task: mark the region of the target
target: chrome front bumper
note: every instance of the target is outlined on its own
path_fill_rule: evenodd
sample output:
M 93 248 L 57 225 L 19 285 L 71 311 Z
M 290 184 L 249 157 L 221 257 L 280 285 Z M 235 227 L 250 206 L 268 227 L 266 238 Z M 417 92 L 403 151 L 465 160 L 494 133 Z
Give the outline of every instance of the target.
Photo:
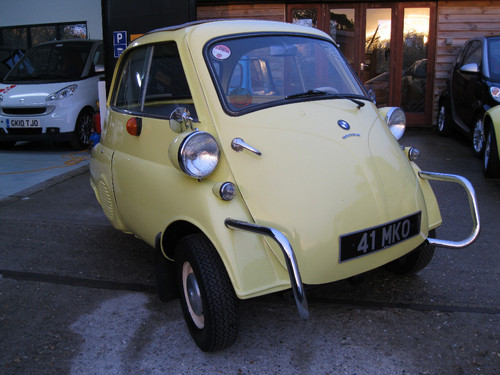
M 283 253 L 290 279 L 290 281 L 299 314 L 302 319 L 307 319 L 309 316 L 309 310 L 304 288 L 301 278 L 298 266 L 293 249 L 285 235 L 279 231 L 275 229 L 233 219 L 227 218 L 224 223 L 228 228 L 241 230 L 267 236 L 274 240 L 279 246 Z
M 228 228 L 250 232 L 269 237 L 277 243 L 282 251 L 285 259 L 292 289 L 299 314 L 302 319 L 307 319 L 309 316 L 309 310 L 304 288 L 295 255 L 292 247 L 285 235 L 276 229 L 233 219 L 227 218 L 224 223 Z M 458 183 L 463 186 L 468 196 L 473 224 L 473 229 L 469 237 L 461 241 L 453 241 L 431 238 L 427 239 L 430 244 L 441 247 L 457 249 L 470 245 L 478 236 L 480 229 L 480 223 L 476 197 L 474 189 L 469 181 L 463 177 L 456 175 L 420 171 L 418 173 L 420 178 L 425 179 L 452 182 Z
M 424 179 L 459 183 L 465 190 L 468 197 L 471 214 L 473 225 L 472 231 L 468 237 L 460 241 L 454 241 L 431 238 L 428 238 L 429 243 L 435 246 L 454 249 L 462 248 L 467 246 L 474 242 L 480 231 L 480 223 L 478 207 L 474 189 L 471 183 L 464 177 L 456 175 L 432 172 L 419 171 L 418 174 L 420 178 Z

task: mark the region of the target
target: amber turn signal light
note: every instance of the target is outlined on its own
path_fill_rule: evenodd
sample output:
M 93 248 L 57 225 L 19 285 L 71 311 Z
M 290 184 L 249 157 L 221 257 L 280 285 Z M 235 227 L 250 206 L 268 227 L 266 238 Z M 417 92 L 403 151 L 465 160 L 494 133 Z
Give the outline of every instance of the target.
M 126 126 L 127 132 L 131 135 L 135 136 L 139 136 L 141 134 L 142 128 L 142 118 L 131 117 L 127 122 Z

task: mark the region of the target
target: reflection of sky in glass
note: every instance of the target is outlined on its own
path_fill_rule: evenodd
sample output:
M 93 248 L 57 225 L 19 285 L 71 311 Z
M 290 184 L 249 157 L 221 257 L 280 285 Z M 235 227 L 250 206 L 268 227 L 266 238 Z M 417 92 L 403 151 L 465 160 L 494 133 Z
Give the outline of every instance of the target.
M 377 31 L 377 37 L 380 37 L 380 41 L 386 41 L 390 40 L 391 34 L 391 9 L 367 9 L 366 32 L 366 39 L 369 40 Z M 430 10 L 429 8 L 405 8 L 404 33 L 413 32 L 428 35 L 429 30 Z
M 376 31 L 377 34 L 376 37 L 380 37 L 380 41 L 386 41 L 390 40 L 391 32 L 391 9 L 386 8 L 384 9 L 367 9 L 366 18 L 366 37 L 367 41 L 371 39 L 374 35 Z
M 404 30 L 404 34 L 410 33 L 423 34 L 424 36 L 424 44 L 427 43 L 429 31 L 430 13 L 430 8 L 405 8 Z

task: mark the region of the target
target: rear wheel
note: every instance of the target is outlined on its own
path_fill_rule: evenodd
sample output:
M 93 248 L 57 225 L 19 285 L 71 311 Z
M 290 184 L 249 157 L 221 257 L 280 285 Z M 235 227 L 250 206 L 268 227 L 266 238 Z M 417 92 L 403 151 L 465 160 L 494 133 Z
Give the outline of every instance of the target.
M 178 297 L 176 282 L 176 270 L 174 262 L 168 260 L 164 256 L 158 247 L 155 251 L 155 261 L 154 268 L 157 287 L 158 294 L 159 298 L 162 302 L 167 302 L 174 299 Z
M 490 126 L 486 133 L 484 156 L 483 167 L 483 172 L 485 177 L 492 178 L 496 178 L 500 177 L 500 161 L 498 151 L 498 147 L 496 139 L 496 135 L 493 126 Z
M 201 234 L 194 234 L 185 237 L 180 240 L 176 249 L 176 260 L 180 300 L 184 316 L 192 337 L 201 350 L 209 352 L 220 350 L 233 344 L 238 334 L 239 326 L 238 303 L 230 280 L 223 263 L 214 247 L 206 237 Z
M 426 239 L 421 245 L 411 252 L 400 258 L 388 264 L 387 263 L 387 268 L 392 272 L 399 275 L 415 274 L 422 270 L 429 264 L 433 257 L 435 249 L 435 246 L 431 245 Z M 435 230 L 431 230 L 428 235 L 431 237 L 435 237 Z

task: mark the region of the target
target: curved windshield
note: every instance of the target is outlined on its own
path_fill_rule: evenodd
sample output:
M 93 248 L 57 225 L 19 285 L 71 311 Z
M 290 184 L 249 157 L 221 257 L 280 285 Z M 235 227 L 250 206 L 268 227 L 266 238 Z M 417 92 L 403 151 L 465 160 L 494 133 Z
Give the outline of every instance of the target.
M 358 99 L 367 99 L 364 90 L 348 66 L 345 60 L 334 44 L 326 40 L 298 35 L 261 35 L 257 36 L 245 36 L 224 40 L 220 39 L 208 45 L 204 52 L 225 109 L 231 114 L 238 115 L 265 107 L 299 101 L 329 99 L 336 98 L 349 99 L 362 103 Z
M 41 45 L 34 47 L 27 52 L 20 61 L 5 77 L 4 82 L 14 83 L 17 82 L 47 82 L 65 80 L 71 81 L 80 79 L 82 75 L 84 67 L 92 45 L 91 43 L 71 42 L 61 42 Z

